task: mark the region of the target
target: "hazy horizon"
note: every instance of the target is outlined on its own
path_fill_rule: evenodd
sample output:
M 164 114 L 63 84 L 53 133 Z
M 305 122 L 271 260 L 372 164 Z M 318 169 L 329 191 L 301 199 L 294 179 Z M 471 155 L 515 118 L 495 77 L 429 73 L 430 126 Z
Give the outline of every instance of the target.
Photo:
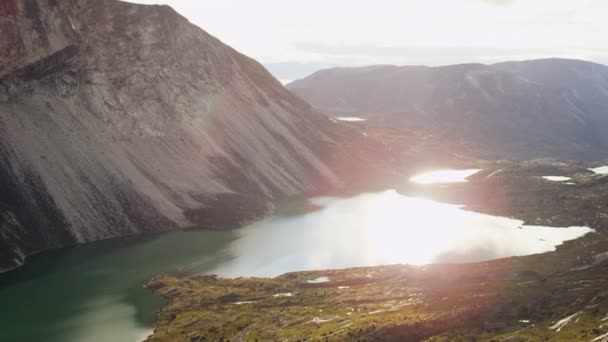
M 566 58 L 587 60 L 603 64 L 608 63 L 608 36 L 603 14 L 608 12 L 608 2 L 595 0 L 569 1 L 538 0 L 533 2 L 520 0 L 460 0 L 447 3 L 438 0 L 424 1 L 379 0 L 373 3 L 361 2 L 334 1 L 330 3 L 314 0 L 304 3 L 284 2 L 276 0 L 254 3 L 242 0 L 203 3 L 184 0 L 133 0 L 132 2 L 150 4 L 168 4 L 195 24 L 229 45 L 261 62 L 279 79 L 286 81 L 304 77 L 319 69 L 341 66 L 345 67 L 382 64 L 435 66 L 465 63 L 487 63 L 544 58 Z

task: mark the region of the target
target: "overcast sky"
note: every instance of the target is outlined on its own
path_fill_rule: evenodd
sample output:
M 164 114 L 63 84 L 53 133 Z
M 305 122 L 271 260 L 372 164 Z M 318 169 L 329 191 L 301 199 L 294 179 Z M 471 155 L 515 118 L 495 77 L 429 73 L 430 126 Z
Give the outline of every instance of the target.
M 303 77 L 318 69 L 327 67 L 384 64 L 406 65 L 410 64 L 441 65 L 471 62 L 491 63 L 500 61 L 550 57 L 578 58 L 608 64 L 608 0 L 336 0 L 213 0 L 137 0 L 131 2 L 168 4 L 192 22 L 238 50 L 260 61 L 279 79 L 290 80 Z

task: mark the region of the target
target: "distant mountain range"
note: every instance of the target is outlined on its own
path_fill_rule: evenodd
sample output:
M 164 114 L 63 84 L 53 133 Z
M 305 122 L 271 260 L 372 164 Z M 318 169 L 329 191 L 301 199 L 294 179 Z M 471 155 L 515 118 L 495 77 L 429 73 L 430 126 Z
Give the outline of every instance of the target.
M 544 59 L 520 62 L 509 62 L 490 65 L 468 64 L 439 67 L 411 66 L 375 66 L 355 68 L 336 68 L 319 71 L 306 78 L 287 84 L 290 90 L 331 116 L 356 116 L 378 121 L 393 127 L 414 128 L 434 133 L 441 133 L 469 141 L 482 156 L 491 158 L 524 159 L 539 157 L 550 157 L 579 160 L 608 158 L 608 66 L 576 60 Z

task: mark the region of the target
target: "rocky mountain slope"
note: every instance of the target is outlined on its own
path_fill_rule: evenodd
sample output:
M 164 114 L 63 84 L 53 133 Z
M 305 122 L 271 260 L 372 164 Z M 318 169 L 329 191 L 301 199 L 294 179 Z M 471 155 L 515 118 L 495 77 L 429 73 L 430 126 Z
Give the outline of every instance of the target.
M 357 68 L 340 68 L 324 70 L 288 85 L 289 89 L 322 110 L 332 115 L 362 116 L 384 121 L 393 126 L 414 127 L 438 134 L 448 134 L 459 139 L 467 139 L 490 158 L 526 159 L 536 157 L 550 157 L 582 160 L 608 157 L 608 67 L 598 64 L 573 60 L 547 59 L 522 62 L 510 62 L 491 65 L 471 64 L 436 67 L 412 66 L 377 66 Z
M 317 191 L 341 185 L 341 178 L 328 166 L 331 152 L 339 142 L 338 124 L 317 113 L 306 103 L 287 91 L 258 63 L 232 49 L 189 22 L 167 6 L 145 6 L 110 0 L 4 0 L 0 7 L 0 272 L 22 264 L 26 255 L 49 248 L 112 237 L 208 225 L 205 215 L 214 206 L 221 207 L 228 217 L 217 218 L 223 224 L 241 223 L 267 213 L 272 199 Z M 234 202 L 234 211 L 226 210 Z

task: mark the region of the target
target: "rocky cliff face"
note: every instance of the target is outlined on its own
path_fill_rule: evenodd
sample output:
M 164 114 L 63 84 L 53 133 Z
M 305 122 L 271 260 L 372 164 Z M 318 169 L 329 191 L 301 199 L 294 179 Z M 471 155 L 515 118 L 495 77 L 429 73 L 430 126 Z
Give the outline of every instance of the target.
M 323 70 L 287 86 L 291 90 L 317 107 L 331 114 L 364 116 L 386 121 L 392 126 L 415 127 L 434 133 L 448 134 L 458 139 L 468 140 L 488 157 L 523 159 L 538 157 L 552 157 L 564 159 L 585 159 L 608 158 L 608 67 L 594 63 L 572 60 L 549 59 L 535 61 L 503 63 L 492 65 L 469 64 L 440 67 L 406 66 L 378 66 L 359 68 L 342 68 Z
M 52 247 L 113 237 L 196 226 L 200 218 L 191 222 L 185 213 L 199 212 L 213 202 L 225 208 L 229 203 L 218 203 L 217 199 L 244 195 L 238 202 L 241 207 L 249 200 L 266 201 L 281 197 L 317 191 L 340 184 L 340 180 L 325 163 L 327 152 L 336 144 L 335 123 L 312 110 L 310 106 L 284 89 L 260 64 L 225 45 L 165 6 L 144 6 L 109 0 L 3 0 L 0 7 L 0 271 L 22 264 L 26 255 Z

